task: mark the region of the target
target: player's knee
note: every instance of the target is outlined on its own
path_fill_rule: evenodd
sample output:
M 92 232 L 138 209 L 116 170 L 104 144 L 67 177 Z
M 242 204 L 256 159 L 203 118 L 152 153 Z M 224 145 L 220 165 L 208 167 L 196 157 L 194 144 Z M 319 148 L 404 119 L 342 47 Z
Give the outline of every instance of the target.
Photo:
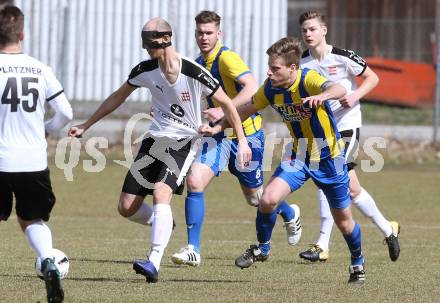
M 137 210 L 133 209 L 133 200 L 128 197 L 124 196 L 126 195 L 121 195 L 118 205 L 118 211 L 121 216 L 125 217 L 129 217 L 133 215 L 136 211 Z
M 349 228 L 353 225 L 352 224 L 348 222 L 344 222 L 338 225 L 338 226 L 342 234 L 346 235 L 350 234 L 353 228 Z
M 360 189 L 362 188 L 350 188 L 350 196 L 352 200 L 352 201 L 355 205 L 357 201 L 356 198 L 357 197 L 359 196 L 362 190 Z
M 156 183 L 156 187 L 153 191 L 153 195 L 152 193 L 153 199 L 153 201 L 156 201 L 160 203 L 164 203 L 168 202 L 169 203 L 171 199 L 173 191 L 168 185 L 162 183 L 162 184 L 157 185 Z
M 335 220 L 335 223 L 339 229 L 342 233 L 342 234 L 347 235 L 351 233 L 353 229 L 354 225 L 354 223 L 352 219 L 351 219 L 345 218 L 347 219 L 339 219 Z
M 195 174 L 189 174 L 186 180 L 187 184 L 187 187 L 188 191 L 193 192 L 200 192 L 204 191 L 203 184 L 201 177 Z
M 334 221 L 340 231 L 345 235 L 350 234 L 352 231 L 354 227 L 354 223 L 350 208 L 347 208 L 343 209 L 338 209 L 333 211 L 333 213 Z
M 251 206 L 258 207 L 259 204 L 262 196 L 263 190 L 263 189 L 261 186 L 259 189 L 251 194 L 247 195 L 245 195 L 247 203 Z
M 356 175 L 354 171 L 351 171 L 349 175 L 350 177 L 349 189 L 350 191 L 350 196 L 352 200 L 354 199 L 361 194 L 362 190 L 362 187 L 358 180 Z
M 260 201 L 259 207 L 261 211 L 266 213 L 271 212 L 277 207 L 277 205 L 278 201 L 276 200 L 274 196 L 269 193 L 264 193 L 261 198 Z
M 34 224 L 44 224 L 43 220 L 39 219 L 31 220 L 25 220 L 18 216 L 17 215 L 17 220 L 23 232 L 25 232 L 26 228 L 31 225 Z
M 118 211 L 121 216 L 126 218 L 131 216 L 132 214 L 129 207 L 123 203 L 120 202 L 118 205 Z

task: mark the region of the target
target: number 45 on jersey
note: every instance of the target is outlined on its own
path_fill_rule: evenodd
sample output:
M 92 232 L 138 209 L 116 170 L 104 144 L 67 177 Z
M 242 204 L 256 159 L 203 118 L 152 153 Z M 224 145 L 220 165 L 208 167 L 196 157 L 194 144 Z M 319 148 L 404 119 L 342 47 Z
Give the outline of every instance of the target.
M 3 92 L 1 98 L 1 104 L 10 105 L 11 112 L 17 112 L 20 105 L 21 105 L 25 112 L 33 112 L 36 110 L 38 99 L 39 93 L 36 87 L 32 87 L 32 83 L 38 83 L 38 78 L 30 77 L 9 77 L 7 81 Z M 21 87 L 21 94 L 19 94 L 18 88 Z

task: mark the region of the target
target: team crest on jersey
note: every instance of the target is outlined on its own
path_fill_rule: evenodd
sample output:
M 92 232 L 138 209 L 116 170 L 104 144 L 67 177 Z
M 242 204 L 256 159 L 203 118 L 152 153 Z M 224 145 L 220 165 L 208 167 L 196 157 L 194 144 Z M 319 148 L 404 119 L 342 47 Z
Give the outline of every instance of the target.
M 337 66 L 333 65 L 334 66 L 330 66 L 326 67 L 328 68 L 328 74 L 331 75 L 336 75 L 337 73 Z
M 191 101 L 191 97 L 189 92 L 187 91 L 183 91 L 185 92 L 180 93 L 180 98 L 182 102 L 187 102 Z
M 175 115 L 179 117 L 183 117 L 185 113 L 184 112 L 183 108 L 180 106 L 176 104 L 172 104 L 170 107 L 171 112 Z
M 273 106 L 279 113 L 283 118 L 284 121 L 295 122 L 304 121 L 302 120 L 310 119 L 312 115 L 311 109 L 306 107 L 302 104 L 285 104 L 281 105 L 273 105 Z

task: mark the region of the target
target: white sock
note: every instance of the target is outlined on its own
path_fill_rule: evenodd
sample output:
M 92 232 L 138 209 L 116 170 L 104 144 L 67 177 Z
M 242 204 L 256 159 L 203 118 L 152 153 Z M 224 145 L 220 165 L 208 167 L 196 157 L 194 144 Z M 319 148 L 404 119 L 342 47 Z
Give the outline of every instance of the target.
M 148 204 L 144 203 L 142 203 L 141 207 L 138 209 L 136 213 L 129 217 L 127 217 L 128 220 L 144 225 L 151 225 L 153 220 L 153 210 Z
M 153 215 L 154 217 L 152 225 L 152 241 L 151 250 L 150 254 L 149 259 L 153 264 L 158 271 L 159 271 L 161 260 L 165 249 L 169 241 L 172 232 L 173 222 L 171 207 L 169 204 L 155 204 L 153 207 Z
M 316 243 L 318 245 L 324 250 L 329 250 L 329 243 L 333 225 L 334 221 L 331 213 L 327 198 L 322 190 L 318 190 L 318 200 L 320 212 L 320 233 Z
M 40 259 L 43 260 L 47 258 L 52 257 L 52 237 L 51 232 L 48 226 L 42 221 L 38 221 L 26 227 L 25 231 L 25 235 L 30 245 Z
M 381 230 L 386 237 L 392 234 L 392 228 L 389 221 L 385 219 L 381 212 L 378 209 L 374 200 L 365 189 L 361 188 L 361 192 L 352 200 L 353 204 L 358 207 L 359 210 L 366 216 L 371 219 L 374 224 Z

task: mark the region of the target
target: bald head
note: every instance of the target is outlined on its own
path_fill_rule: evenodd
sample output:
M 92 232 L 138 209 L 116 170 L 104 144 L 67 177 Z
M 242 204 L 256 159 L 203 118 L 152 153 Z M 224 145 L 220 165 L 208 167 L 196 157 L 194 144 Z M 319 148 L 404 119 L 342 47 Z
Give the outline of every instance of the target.
M 172 30 L 170 25 L 167 21 L 160 17 L 155 17 L 147 22 L 144 26 L 143 29 L 145 31 L 150 31 L 167 32 L 171 32 Z
M 171 46 L 171 42 L 172 30 L 170 24 L 159 16 L 148 21 L 144 26 L 141 34 L 143 43 L 143 48 L 147 49 L 163 49 Z

